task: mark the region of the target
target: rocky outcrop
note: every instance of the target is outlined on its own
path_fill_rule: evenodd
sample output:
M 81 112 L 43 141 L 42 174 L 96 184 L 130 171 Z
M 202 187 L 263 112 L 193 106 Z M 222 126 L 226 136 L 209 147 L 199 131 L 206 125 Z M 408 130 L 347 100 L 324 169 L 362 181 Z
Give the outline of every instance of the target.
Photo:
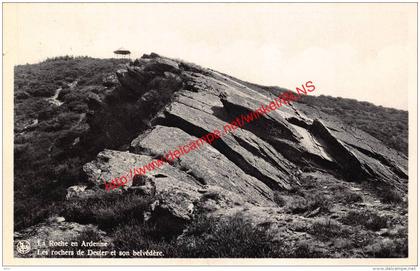
M 274 97 L 214 71 L 193 67 L 188 64 L 153 55 L 136 61 L 124 71 L 118 71 L 120 83 L 144 101 L 156 96 L 155 89 L 159 89 L 160 96 L 172 93 L 171 101 L 151 122 L 151 127 L 132 141 L 129 152 L 104 151 L 99 154 L 97 160 L 85 165 L 84 169 L 91 181 L 100 187 L 103 181 L 98 179 L 99 175 L 108 180 L 127 173 L 130 168 L 144 166 L 155 158 L 162 158 L 166 153 L 179 147 L 194 139 L 198 139 L 218 129 L 224 135 L 212 143 L 189 153 L 176 160 L 146 174 L 147 178 L 156 186 L 156 193 L 160 195 L 160 200 L 165 200 L 168 212 L 175 217 L 188 220 L 198 207 L 203 198 L 202 190 L 206 187 L 217 188 L 218 194 L 234 194 L 237 202 L 250 204 L 254 206 L 274 206 L 273 191 L 287 191 L 299 185 L 294 173 L 301 170 L 308 171 L 318 170 L 328 172 L 339 178 L 355 182 L 373 181 L 390 185 L 399 190 L 406 189 L 407 174 L 406 169 L 407 160 L 389 149 L 383 155 L 372 150 L 372 145 L 376 151 L 388 149 L 376 140 L 359 131 L 348 132 L 346 128 L 327 119 L 321 119 L 314 110 L 297 103 L 291 102 L 234 131 L 226 130 L 230 123 L 241 114 L 247 114 L 272 101 Z M 226 202 L 219 201 L 216 209 L 230 205 Z M 134 189 L 132 182 L 128 182 L 124 190 Z M 364 141 L 360 141 L 356 133 L 362 134 Z
M 93 95 L 90 99 L 99 106 L 97 113 L 89 118 L 90 129 L 97 127 L 98 142 L 115 141 L 115 148 L 101 150 L 95 159 L 82 167 L 90 186 L 76 186 L 69 188 L 67 198 L 85 198 L 105 191 L 107 182 L 121 176 L 127 179 L 125 185 L 106 193 L 137 193 L 154 199 L 144 214 L 145 222 L 172 229 L 172 234 L 181 235 L 186 225 L 199 215 L 226 217 L 241 212 L 255 225 L 265 225 L 277 232 L 278 238 L 294 242 L 303 238 L 308 243 L 315 239 L 307 232 L 313 223 L 312 219 L 325 213 L 327 203 L 316 200 L 312 203 L 303 198 L 317 191 L 313 187 L 328 194 L 327 200 L 335 200 L 334 192 L 352 188 L 352 185 L 373 184 L 378 187 L 385 186 L 397 191 L 406 192 L 408 178 L 406 157 L 384 146 L 380 141 L 361 131 L 345 126 L 335 119 L 299 102 L 285 102 L 282 107 L 241 126 L 232 128 L 231 124 L 238 116 L 250 114 L 263 104 L 267 105 L 275 98 L 268 90 L 196 65 L 151 54 L 144 57 L 117 71 L 119 86 L 115 87 L 115 78 L 110 77 L 105 81 L 114 88 L 105 95 Z M 167 153 L 216 131 L 222 135 L 210 145 L 206 143 L 171 161 L 165 158 Z M 154 160 L 160 160 L 164 163 L 141 174 L 136 169 L 149 165 Z M 343 209 L 337 208 L 332 219 L 343 218 Z M 311 176 L 317 176 L 315 183 L 307 183 Z M 286 201 L 295 202 L 296 198 L 301 200 L 296 207 Z M 294 232 L 292 236 L 282 231 Z M 362 195 L 370 200 L 370 194 Z M 324 244 L 323 249 L 331 249 Z

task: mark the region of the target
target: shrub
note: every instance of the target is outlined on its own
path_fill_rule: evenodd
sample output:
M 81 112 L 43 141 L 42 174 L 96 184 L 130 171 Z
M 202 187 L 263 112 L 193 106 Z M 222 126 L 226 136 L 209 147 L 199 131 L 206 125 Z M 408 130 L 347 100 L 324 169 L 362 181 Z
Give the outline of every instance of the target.
M 71 200 L 66 206 L 63 215 L 67 220 L 74 221 L 84 224 L 92 223 L 98 225 L 99 228 L 106 230 L 112 229 L 118 225 L 126 223 L 143 222 L 144 212 L 148 210 L 150 204 L 154 199 L 150 197 L 133 194 L 104 193 L 90 198 Z
M 61 207 L 59 204 L 49 201 L 45 200 L 41 200 L 37 197 L 33 197 L 33 200 L 29 201 L 25 201 L 21 200 L 15 202 L 14 207 L 14 217 L 21 217 L 14 225 L 15 230 L 28 227 L 32 225 L 40 223 L 49 217 L 54 215 L 59 212 Z M 42 206 L 42 208 L 32 208 L 35 206 Z
M 370 212 L 364 212 L 350 211 L 345 217 L 341 219 L 342 223 L 353 226 L 360 225 L 364 226 L 365 228 L 369 230 L 376 231 L 380 230 L 382 228 L 386 228 L 388 219 L 386 217 L 378 216 L 377 214 Z
M 356 193 L 346 193 L 344 197 L 345 202 L 350 203 L 363 202 L 363 199 L 361 195 Z
M 336 199 L 346 204 L 350 204 L 358 202 L 363 202 L 363 197 L 359 194 L 352 192 L 348 191 L 345 191 L 340 194 L 336 196 Z
M 368 246 L 365 252 L 370 256 L 377 258 L 399 258 L 408 257 L 408 238 L 401 238 L 403 239 L 389 240 L 391 239 L 379 240 L 372 245 Z
M 329 198 L 322 194 L 318 193 L 313 193 L 315 194 L 306 194 L 305 197 L 297 197 L 292 200 L 287 204 L 287 208 L 290 212 L 294 214 L 314 211 L 315 210 L 319 208 L 320 213 L 321 212 L 328 212 L 331 206 L 331 202 Z
M 173 257 L 177 255 L 177 249 L 175 245 L 174 240 L 165 240 L 159 236 L 159 232 L 154 226 L 144 223 L 140 223 L 133 221 L 126 224 L 120 224 L 117 231 L 115 231 L 111 234 L 112 236 L 114 248 L 121 251 L 142 250 L 146 249 L 151 250 L 162 251 L 164 257 Z
M 401 194 L 397 191 L 394 190 L 390 187 L 385 187 L 383 191 L 380 192 L 381 201 L 384 203 L 398 203 L 402 202 L 402 198 Z
M 231 258 L 244 257 L 248 258 L 259 257 L 280 257 L 284 255 L 283 248 L 279 242 L 274 241 L 272 236 L 266 231 L 255 226 L 250 223 L 245 221 L 241 215 L 237 214 L 235 216 L 219 220 L 215 218 L 209 218 L 202 216 L 198 217 L 189 227 L 177 244 L 177 250 L 181 257 L 224 257 Z
M 343 226 L 335 221 L 328 219 L 329 220 L 325 220 L 317 221 L 312 224 L 311 228 L 309 229 L 309 233 L 324 241 L 330 240 L 333 238 L 344 237 L 348 236 L 350 232 L 342 227 Z
M 313 242 L 299 242 L 295 247 L 293 251 L 293 254 L 289 257 L 298 258 L 326 258 L 331 256 L 326 254 L 320 251 L 317 251 L 314 247 Z
M 281 207 L 285 206 L 286 202 L 282 196 L 278 191 L 274 191 L 273 199 L 276 204 L 280 207 Z

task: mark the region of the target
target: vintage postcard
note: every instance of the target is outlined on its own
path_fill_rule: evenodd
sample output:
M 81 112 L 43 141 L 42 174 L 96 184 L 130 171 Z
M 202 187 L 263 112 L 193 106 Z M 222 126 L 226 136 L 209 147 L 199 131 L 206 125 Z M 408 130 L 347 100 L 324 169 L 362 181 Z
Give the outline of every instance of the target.
M 3 3 L 3 266 L 80 265 L 353 265 L 417 266 L 417 3 L 338 3 Z

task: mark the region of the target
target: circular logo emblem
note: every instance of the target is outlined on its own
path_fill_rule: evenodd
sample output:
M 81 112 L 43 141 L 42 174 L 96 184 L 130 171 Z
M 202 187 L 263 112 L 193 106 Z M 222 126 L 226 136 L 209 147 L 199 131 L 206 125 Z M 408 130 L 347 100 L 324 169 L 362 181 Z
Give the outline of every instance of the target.
M 25 240 L 19 240 L 18 242 L 17 240 L 16 246 L 17 252 L 20 254 L 26 254 L 30 251 L 31 247 L 30 242 Z

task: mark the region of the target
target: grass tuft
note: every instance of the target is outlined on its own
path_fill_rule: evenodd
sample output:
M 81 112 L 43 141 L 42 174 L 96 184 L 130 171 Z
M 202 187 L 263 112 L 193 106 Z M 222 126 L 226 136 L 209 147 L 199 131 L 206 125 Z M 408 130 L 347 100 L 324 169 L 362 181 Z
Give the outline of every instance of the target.
M 351 211 L 342 219 L 341 218 L 341 222 L 345 224 L 355 226 L 360 225 L 364 227 L 369 230 L 376 231 L 380 230 L 382 228 L 387 228 L 387 224 L 388 220 L 386 217 L 380 216 L 374 213 L 366 211 L 365 212 Z

